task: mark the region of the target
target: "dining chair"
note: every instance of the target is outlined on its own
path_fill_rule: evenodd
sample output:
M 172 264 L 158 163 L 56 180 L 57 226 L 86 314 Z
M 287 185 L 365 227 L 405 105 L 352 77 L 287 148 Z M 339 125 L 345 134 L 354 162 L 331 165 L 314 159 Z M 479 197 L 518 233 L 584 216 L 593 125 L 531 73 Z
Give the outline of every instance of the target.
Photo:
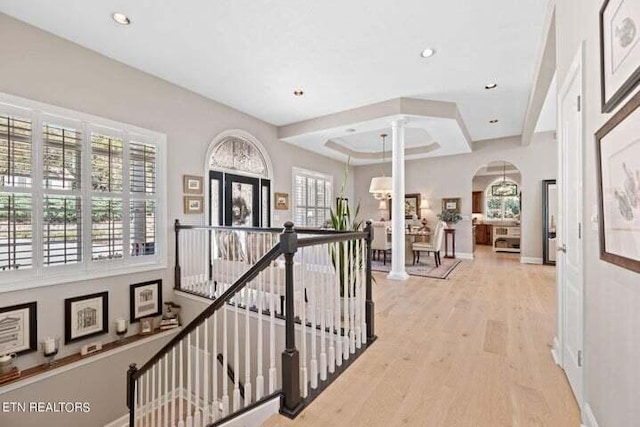
M 373 239 L 371 245 L 374 257 L 377 253 L 379 260 L 379 254 L 382 250 L 383 258 L 383 264 L 386 265 L 387 252 L 391 250 L 391 243 L 388 238 L 387 229 L 387 222 L 372 222 L 373 234 Z
M 434 260 L 437 268 L 441 265 L 441 260 L 440 253 L 444 238 L 444 230 L 446 226 L 445 222 L 439 221 L 436 225 L 433 239 L 431 243 L 419 242 L 412 243 L 413 261 L 413 266 L 420 261 L 420 252 L 427 252 L 428 255 L 432 251 L 434 255 Z

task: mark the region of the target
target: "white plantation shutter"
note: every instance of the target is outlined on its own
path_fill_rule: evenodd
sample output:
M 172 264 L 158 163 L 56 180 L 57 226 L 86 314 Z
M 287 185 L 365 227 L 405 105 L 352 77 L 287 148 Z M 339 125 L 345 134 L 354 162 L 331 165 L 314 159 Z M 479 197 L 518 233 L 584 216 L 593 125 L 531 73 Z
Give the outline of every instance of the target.
M 30 188 L 32 185 L 32 125 L 29 119 L 7 115 L 0 114 L 0 188 Z
M 17 289 L 24 284 L 28 286 L 59 283 L 84 277 L 99 277 L 154 268 L 166 262 L 165 251 L 159 250 L 166 237 L 166 231 L 158 229 L 159 215 L 165 212 L 164 187 L 164 135 L 107 120 L 0 94 L 0 288 Z
M 30 194 L 18 193 L 0 193 L 0 272 L 5 271 L 32 268 L 32 241 L 33 237 L 32 220 L 32 198 Z
M 322 227 L 330 218 L 330 213 L 332 194 L 332 177 L 321 173 L 299 169 L 294 169 L 294 224 L 303 227 Z
M 156 148 L 153 144 L 131 141 L 129 148 L 129 156 L 130 202 L 130 256 L 155 255 L 156 225 L 156 175 L 157 167 L 156 160 L 157 156 Z
M 6 271 L 31 268 L 33 264 L 32 255 L 33 226 L 32 219 L 32 150 L 32 125 L 31 120 L 18 115 L 0 114 L 0 271 Z
M 42 209 L 42 236 L 43 266 L 74 264 L 82 261 L 82 200 L 81 195 L 82 173 L 82 133 L 79 129 L 79 124 L 75 126 L 63 125 L 52 119 L 44 121 L 42 129 L 42 186 L 43 190 Z

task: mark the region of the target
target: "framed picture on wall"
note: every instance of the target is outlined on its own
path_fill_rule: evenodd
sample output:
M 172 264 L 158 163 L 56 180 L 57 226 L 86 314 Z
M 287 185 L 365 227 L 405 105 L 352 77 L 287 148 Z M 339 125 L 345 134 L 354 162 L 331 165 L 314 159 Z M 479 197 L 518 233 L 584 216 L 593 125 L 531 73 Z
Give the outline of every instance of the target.
M 145 317 L 162 315 L 162 279 L 157 280 L 149 281 L 130 285 L 130 323 L 134 323 Z
M 36 316 L 37 302 L 31 302 L 29 303 L 0 307 L 0 355 L 29 353 L 37 350 L 37 320 Z
M 410 194 L 405 194 L 404 207 L 404 211 L 405 219 L 409 219 L 420 218 L 420 211 L 421 193 L 412 193 Z M 392 217 L 392 201 L 390 198 L 388 202 L 389 216 L 390 220 Z
M 98 293 L 65 299 L 65 344 L 98 335 L 108 333 L 108 292 Z
M 599 188 L 599 216 L 600 258 L 606 261 L 636 272 L 640 272 L 640 93 L 639 92 L 596 133 L 596 146 Z
M 640 82 L 640 3 L 636 0 L 605 0 L 600 12 L 600 45 L 602 112 L 611 112 Z
M 461 213 L 461 198 L 443 198 L 442 201 L 442 210 L 448 210 L 453 211 L 456 213 Z
M 199 214 L 203 213 L 203 196 L 184 196 L 183 200 L 184 214 Z
M 203 194 L 203 176 L 187 175 L 183 175 L 183 192 L 186 194 Z
M 278 210 L 288 210 L 289 208 L 289 194 L 285 193 L 274 193 L 275 205 L 275 209 Z

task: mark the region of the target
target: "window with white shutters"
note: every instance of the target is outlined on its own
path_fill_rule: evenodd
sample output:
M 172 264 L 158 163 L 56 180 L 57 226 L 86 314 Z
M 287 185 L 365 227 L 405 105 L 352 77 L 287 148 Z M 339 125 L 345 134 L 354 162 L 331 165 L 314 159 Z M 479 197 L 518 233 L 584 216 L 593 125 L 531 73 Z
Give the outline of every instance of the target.
M 164 135 L 131 126 L 14 97 L 0 93 L 0 291 L 77 280 L 82 277 L 91 278 L 164 267 L 166 260 L 166 231 L 158 228 L 160 215 L 166 212 L 164 182 Z
M 33 234 L 32 211 L 32 123 L 30 119 L 21 115 L 0 114 L 0 272 L 32 268 L 32 244 Z
M 130 230 L 131 256 L 142 256 L 155 254 L 156 223 L 156 205 L 155 201 L 156 195 L 156 147 L 152 144 L 131 141 L 129 153 L 130 201 Z
M 42 132 L 42 171 L 43 177 L 42 184 L 43 188 L 42 211 L 42 234 L 43 266 L 74 264 L 82 261 L 82 200 L 81 196 L 82 172 L 82 132 L 78 129 L 79 125 L 73 126 L 63 125 L 52 120 L 47 120 L 43 123 Z
M 306 227 L 324 227 L 330 219 L 330 214 L 332 195 L 332 177 L 321 173 L 294 168 L 294 223 L 299 226 Z

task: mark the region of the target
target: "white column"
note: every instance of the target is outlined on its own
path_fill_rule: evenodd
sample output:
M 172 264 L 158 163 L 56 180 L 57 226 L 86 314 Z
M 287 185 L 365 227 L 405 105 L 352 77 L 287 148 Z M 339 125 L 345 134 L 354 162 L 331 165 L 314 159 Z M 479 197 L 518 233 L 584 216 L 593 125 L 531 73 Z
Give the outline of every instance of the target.
M 403 119 L 399 119 L 392 122 L 392 220 L 392 255 L 391 270 L 387 278 L 393 280 L 405 280 L 409 277 L 405 270 L 405 233 L 404 229 L 405 225 L 404 210 L 405 176 L 404 168 L 405 164 L 404 157 L 405 136 L 404 127 L 405 124 Z

